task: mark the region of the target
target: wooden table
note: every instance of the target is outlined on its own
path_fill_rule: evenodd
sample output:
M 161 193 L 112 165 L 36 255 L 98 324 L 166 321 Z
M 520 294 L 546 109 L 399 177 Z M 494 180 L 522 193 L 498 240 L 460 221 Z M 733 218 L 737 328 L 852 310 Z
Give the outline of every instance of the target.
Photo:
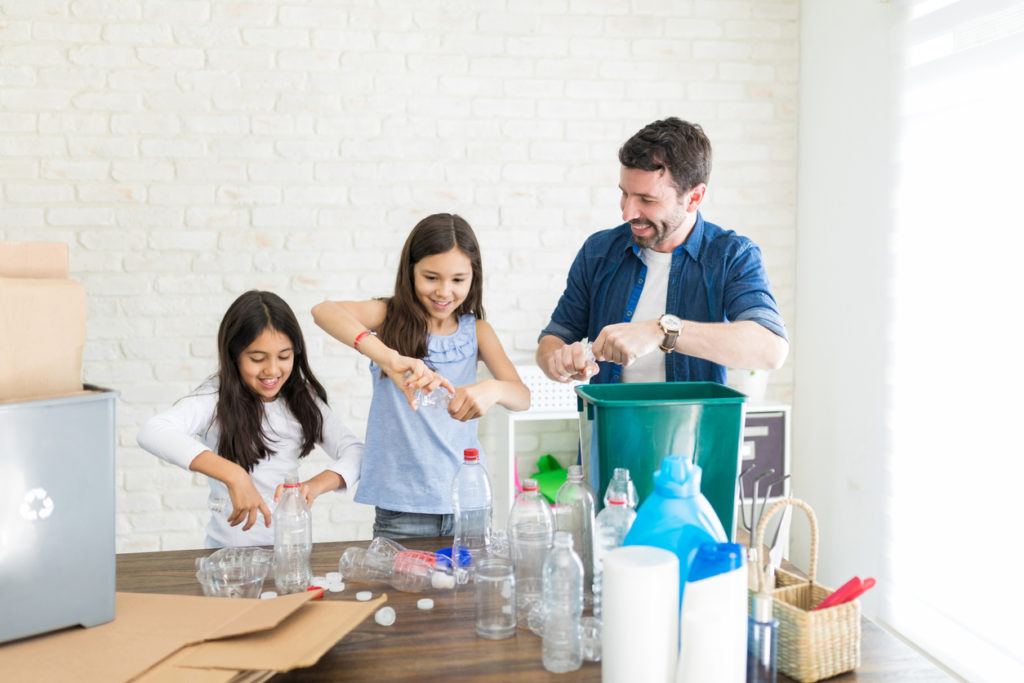
M 274 681 L 380 681 L 391 680 L 478 681 L 600 681 L 600 663 L 585 662 L 579 671 L 555 675 L 544 670 L 541 660 L 541 638 L 522 629 L 512 638 L 493 642 L 476 636 L 474 627 L 475 607 L 472 586 L 463 586 L 454 591 L 432 591 L 428 593 L 403 593 L 385 585 L 348 582 L 342 593 L 326 593 L 325 600 L 354 600 L 357 590 L 371 590 L 375 597 L 385 591 L 397 617 L 393 625 L 385 628 L 368 618 L 324 655 L 315 666 L 275 676 Z M 195 577 L 194 558 L 210 554 L 207 549 L 117 555 L 117 591 L 199 595 L 203 594 Z M 835 681 L 919 681 L 948 680 L 947 676 L 914 651 L 864 618 L 862 625 L 862 663 L 857 672 L 829 679 Z M 312 557 L 313 574 L 320 575 L 337 570 L 337 562 L 345 548 L 353 545 L 366 546 L 366 541 L 315 544 Z M 451 544 L 451 538 L 406 539 L 403 544 L 412 549 L 436 550 Z M 417 609 L 418 599 L 431 597 L 436 605 L 429 611 Z M 791 680 L 780 674 L 779 681 Z

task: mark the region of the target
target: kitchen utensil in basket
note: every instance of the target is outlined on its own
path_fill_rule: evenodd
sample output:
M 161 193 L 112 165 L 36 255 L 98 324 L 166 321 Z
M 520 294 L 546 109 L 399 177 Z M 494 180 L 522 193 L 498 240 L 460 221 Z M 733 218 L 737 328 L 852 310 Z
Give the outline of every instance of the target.
M 799 499 L 784 499 L 774 503 L 761 518 L 756 529 L 755 541 L 758 554 L 758 579 L 761 590 L 766 591 L 763 568 L 765 564 L 763 538 L 766 525 L 773 516 L 787 506 L 800 507 L 807 515 L 810 523 L 811 537 L 809 570 L 806 578 L 781 568 L 775 571 L 775 585 L 771 590 L 774 617 L 779 621 L 777 666 L 779 671 L 802 683 L 811 683 L 857 668 L 860 663 L 860 601 L 856 600 L 825 609 L 812 611 L 813 607 L 834 591 L 815 583 L 818 546 L 818 527 L 816 517 L 810 505 Z

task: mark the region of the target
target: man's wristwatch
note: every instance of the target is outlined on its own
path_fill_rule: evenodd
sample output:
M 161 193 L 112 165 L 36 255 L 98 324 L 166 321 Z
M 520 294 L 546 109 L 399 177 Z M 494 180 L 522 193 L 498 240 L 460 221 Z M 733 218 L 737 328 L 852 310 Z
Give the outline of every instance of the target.
M 658 323 L 659 326 L 665 334 L 664 340 L 659 348 L 666 353 L 672 352 L 683 326 L 683 321 L 677 316 L 670 314 L 664 314 L 659 318 Z

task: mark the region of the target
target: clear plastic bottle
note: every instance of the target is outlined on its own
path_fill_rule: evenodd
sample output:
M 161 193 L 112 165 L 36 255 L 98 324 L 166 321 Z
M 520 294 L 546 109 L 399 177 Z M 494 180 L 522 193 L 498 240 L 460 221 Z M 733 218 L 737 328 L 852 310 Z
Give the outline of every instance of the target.
M 577 549 L 584 569 L 584 600 L 586 605 L 592 605 L 593 569 L 593 541 L 595 496 L 592 488 L 584 479 L 581 465 L 571 465 L 568 470 L 566 482 L 560 487 L 556 494 L 556 530 L 569 531 L 573 539 L 573 547 Z
M 458 469 L 453 480 L 451 493 L 454 521 L 453 557 L 459 557 L 460 548 L 470 553 L 470 572 L 475 564 L 486 555 L 491 535 L 492 505 L 492 489 L 490 480 L 486 469 L 479 459 L 479 451 L 475 448 L 467 448 L 464 452 L 464 460 Z
M 542 662 L 546 670 L 555 673 L 563 673 L 579 669 L 582 664 L 582 646 L 580 628 L 580 621 L 583 609 L 583 567 L 579 556 L 574 552 L 572 535 L 566 531 L 556 531 L 554 538 L 554 546 L 548 554 L 543 567 L 543 587 L 544 621 L 542 651 Z
M 616 491 L 623 493 L 625 497 L 625 505 L 629 508 L 635 510 L 638 503 L 638 497 L 636 489 L 628 468 L 622 467 L 616 467 L 613 471 L 613 476 L 605 491 L 603 502 L 604 506 L 608 506 L 610 501 L 611 494 Z
M 593 597 L 593 610 L 595 616 L 601 617 L 602 568 L 604 556 L 613 549 L 622 546 L 624 539 L 636 517 L 636 512 L 627 505 L 625 492 L 620 491 L 610 491 L 611 498 L 606 506 L 596 517 L 595 526 Z
M 287 477 L 281 499 L 273 514 L 275 566 L 275 585 L 279 594 L 285 594 L 305 591 L 310 585 L 312 578 L 310 559 L 312 544 L 311 514 L 305 499 L 300 494 L 300 486 L 297 477 Z
M 540 600 L 542 591 L 542 575 L 544 561 L 553 543 L 554 531 L 554 517 L 549 504 L 539 491 L 537 480 L 530 478 L 521 483 L 523 490 L 517 497 L 511 509 L 508 524 L 508 534 L 517 587 L 517 626 L 527 629 L 530 610 Z
M 373 583 L 378 582 L 386 583 L 403 592 L 420 592 L 432 589 L 447 589 L 454 588 L 457 582 L 456 573 L 451 567 L 447 560 L 441 561 L 435 553 L 403 549 L 391 555 L 377 553 L 370 549 L 353 546 L 346 549 L 339 560 L 339 572 L 344 580 Z

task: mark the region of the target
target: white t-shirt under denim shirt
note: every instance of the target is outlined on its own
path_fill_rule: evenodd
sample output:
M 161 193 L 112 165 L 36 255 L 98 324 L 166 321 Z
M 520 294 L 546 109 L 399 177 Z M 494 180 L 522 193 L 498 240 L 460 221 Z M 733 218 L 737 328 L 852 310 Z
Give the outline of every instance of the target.
M 642 257 L 647 268 L 644 285 L 633 315 L 632 320 L 637 322 L 660 318 L 665 313 L 670 270 L 673 253 L 662 253 L 646 248 L 642 250 Z M 622 369 L 622 382 L 662 382 L 666 381 L 665 354 L 657 347 L 653 352 L 639 358 L 632 364 Z
M 138 434 L 137 441 L 141 447 L 160 458 L 187 470 L 196 456 L 207 450 L 217 453 L 220 433 L 219 426 L 213 418 L 217 401 L 217 380 L 211 380 L 167 410 L 147 420 Z M 274 454 L 259 461 L 250 474 L 252 481 L 272 512 L 275 506 L 273 499 L 275 490 L 289 476 L 298 476 L 303 430 L 282 397 L 274 401 L 263 403 L 264 413 L 263 428 Z M 205 548 L 273 545 L 273 526 L 267 528 L 262 513 L 248 531 L 242 531 L 244 523 L 232 527 L 226 522 L 230 512 L 230 498 L 226 485 L 218 480 L 208 477 L 210 489 L 209 500 L 225 500 L 228 510 L 213 513 L 206 527 Z M 342 476 L 347 486 L 352 486 L 358 481 L 363 453 L 363 444 L 322 401 L 315 399 L 323 418 L 323 439 L 318 444 L 334 462 L 328 468 Z

